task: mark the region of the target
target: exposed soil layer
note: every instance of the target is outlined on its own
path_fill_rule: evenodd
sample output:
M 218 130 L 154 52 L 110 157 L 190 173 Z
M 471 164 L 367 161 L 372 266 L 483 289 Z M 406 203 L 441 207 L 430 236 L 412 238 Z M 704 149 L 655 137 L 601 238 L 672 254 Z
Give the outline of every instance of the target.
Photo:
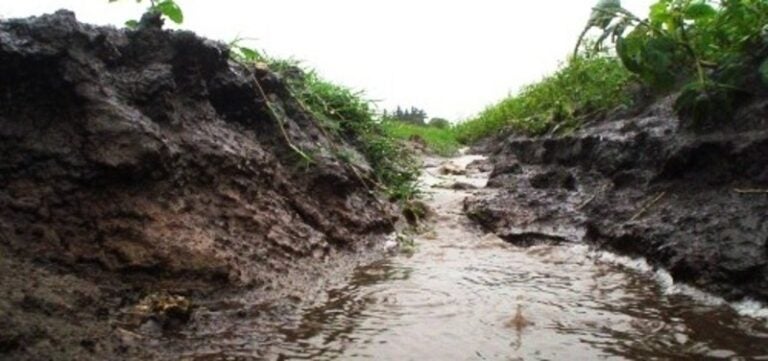
M 69 360 L 142 358 L 140 344 L 125 341 L 136 337 L 124 315 L 149 294 L 168 292 L 194 299 L 218 290 L 249 289 L 279 290 L 297 282 L 316 282 L 312 276 L 298 281 L 287 276 L 298 269 L 306 273 L 372 245 L 392 230 L 393 212 L 380 204 L 361 179 L 370 176 L 367 164 L 356 164 L 356 171 L 333 155 L 334 147 L 350 148 L 340 139 L 328 139 L 314 118 L 293 99 L 279 76 L 262 67 L 249 68 L 230 61 L 227 47 L 182 31 L 164 31 L 149 25 L 134 32 L 80 24 L 71 12 L 62 11 L 52 15 L 0 22 L 0 295 L 0 359 Z M 175 306 L 166 306 L 154 295 L 143 311 L 163 310 L 162 327 L 177 325 L 166 318 L 187 321 L 189 305 L 178 296 L 166 296 Z M 313 156 L 313 163 L 304 162 L 292 145 Z M 269 110 L 265 96 L 272 102 L 274 113 Z
M 465 202 L 465 209 L 472 219 L 510 242 L 527 244 L 544 240 L 551 242 L 588 242 L 620 253 L 646 257 L 654 264 L 668 269 L 677 281 L 688 283 L 733 300 L 748 297 L 768 302 L 768 195 L 758 190 L 768 189 L 768 128 L 764 125 L 768 115 L 768 102 L 754 101 L 740 110 L 735 122 L 739 126 L 696 135 L 686 129 L 672 112 L 671 97 L 653 105 L 640 116 L 592 125 L 570 135 L 535 138 L 511 137 L 498 144 L 492 158 L 495 165 L 488 186 L 502 188 L 497 195 L 475 197 Z

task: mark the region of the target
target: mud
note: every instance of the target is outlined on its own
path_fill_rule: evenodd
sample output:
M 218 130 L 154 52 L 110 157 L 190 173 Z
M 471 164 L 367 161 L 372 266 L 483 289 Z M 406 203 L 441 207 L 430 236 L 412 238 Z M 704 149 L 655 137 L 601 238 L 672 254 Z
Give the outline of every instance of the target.
M 211 297 L 246 290 L 253 299 L 301 299 L 303 289 L 312 289 L 334 270 L 354 265 L 364 250 L 381 248 L 383 234 L 391 232 L 395 215 L 390 206 L 379 202 L 364 181 L 371 168 L 362 161 L 352 166 L 337 159 L 331 149 L 341 146 L 347 154 L 356 152 L 341 139 L 328 139 L 316 121 L 291 95 L 280 77 L 263 67 L 247 67 L 231 62 L 227 47 L 182 31 L 165 31 L 149 26 L 134 32 L 80 24 L 71 12 L 61 11 L 53 15 L 0 22 L 0 293 L 0 358 L 11 360 L 66 360 L 151 359 L 153 350 L 144 346 L 176 325 L 167 318 L 132 317 L 135 307 L 163 295 L 177 303 L 176 307 L 157 306 L 163 311 L 184 309 L 180 322 L 185 324 L 194 305 L 211 301 Z M 313 163 L 304 162 L 292 145 L 312 155 Z M 266 96 L 277 111 L 278 119 L 268 110 Z
M 689 131 L 672 112 L 672 97 L 655 104 L 636 117 L 597 123 L 567 136 L 549 136 L 537 138 L 509 137 L 490 148 L 496 150 L 492 157 L 494 167 L 488 186 L 499 188 L 499 193 L 475 197 L 465 202 L 465 210 L 471 218 L 508 241 L 519 244 L 585 242 L 626 255 L 646 257 L 654 266 L 669 270 L 675 280 L 722 296 L 729 300 L 752 299 L 768 302 L 768 195 L 760 190 L 768 189 L 768 130 L 763 124 L 768 114 L 765 100 L 754 100 L 737 114 L 734 125 L 704 133 Z
M 249 311 L 244 317 L 227 319 L 226 326 L 195 329 L 188 343 L 167 346 L 185 360 L 512 360 L 764 360 L 768 355 L 768 310 L 757 305 L 731 303 L 670 281 L 668 273 L 654 270 L 642 260 L 619 256 L 582 244 L 540 244 L 529 247 L 515 246 L 481 230 L 461 212 L 463 199 L 474 194 L 493 194 L 498 189 L 484 189 L 489 173 L 469 170 L 463 175 L 440 175 L 441 166 L 463 169 L 478 156 L 461 156 L 449 159 L 427 157 L 421 179 L 424 202 L 434 214 L 415 234 L 411 250 L 356 268 L 345 281 L 329 288 L 315 303 L 287 312 L 257 305 L 260 317 Z M 454 183 L 472 184 L 479 189 L 468 191 L 433 186 Z M 222 310 L 210 310 L 214 320 Z M 243 304 L 234 304 L 235 309 L 250 307 Z

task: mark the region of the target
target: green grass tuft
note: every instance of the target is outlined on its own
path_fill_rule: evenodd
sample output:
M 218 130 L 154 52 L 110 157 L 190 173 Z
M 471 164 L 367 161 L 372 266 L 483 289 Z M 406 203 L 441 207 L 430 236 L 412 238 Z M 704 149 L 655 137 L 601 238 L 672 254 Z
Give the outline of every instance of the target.
M 322 78 L 313 70 L 303 68 L 297 61 L 281 59 L 264 58 L 270 69 L 281 74 L 288 84 L 292 92 L 317 119 L 325 130 L 346 140 L 363 154 L 370 164 L 378 181 L 384 188 L 392 199 L 407 201 L 415 197 L 419 191 L 416 183 L 419 173 L 418 166 L 413 156 L 397 141 L 389 136 L 375 112 L 373 102 L 364 98 L 364 94 Z M 342 154 L 337 154 L 342 159 L 349 158 Z

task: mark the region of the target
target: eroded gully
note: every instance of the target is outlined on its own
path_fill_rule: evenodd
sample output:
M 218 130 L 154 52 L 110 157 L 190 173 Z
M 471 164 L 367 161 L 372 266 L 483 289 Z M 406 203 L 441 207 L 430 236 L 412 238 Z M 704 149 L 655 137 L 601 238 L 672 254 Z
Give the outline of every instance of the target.
M 478 230 L 462 213 L 462 200 L 476 192 L 493 192 L 483 188 L 488 174 L 470 171 L 467 175 L 439 175 L 439 168 L 449 161 L 462 169 L 478 156 L 463 156 L 455 159 L 426 159 L 422 183 L 435 214 L 431 229 L 416 237 L 416 251 L 412 254 L 401 254 L 358 268 L 343 286 L 329 290 L 322 302 L 302 309 L 288 320 L 277 317 L 271 327 L 253 327 L 254 333 L 229 334 L 230 344 L 213 347 L 207 355 L 189 355 L 195 360 L 264 358 L 278 360 L 308 359 L 319 360 L 704 360 L 768 360 L 768 326 L 765 309 L 749 304 L 732 305 L 673 282 L 666 272 L 653 270 L 641 260 L 633 260 L 593 250 L 582 244 L 546 245 L 519 248 Z M 455 190 L 449 186 L 457 182 L 478 186 L 476 190 Z M 262 312 L 277 314 L 279 310 L 267 309 Z

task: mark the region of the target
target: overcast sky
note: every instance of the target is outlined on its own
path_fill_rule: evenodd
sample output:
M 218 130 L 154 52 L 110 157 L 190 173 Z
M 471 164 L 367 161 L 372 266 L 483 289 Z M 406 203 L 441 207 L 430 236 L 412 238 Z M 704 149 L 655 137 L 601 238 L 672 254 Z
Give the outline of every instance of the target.
M 553 71 L 571 50 L 597 0 L 272 0 L 176 0 L 184 10 L 186 19 L 182 27 L 214 39 L 229 41 L 238 36 L 254 38 L 250 45 L 274 56 L 293 57 L 316 69 L 326 78 L 366 92 L 369 98 L 379 100 L 379 108 L 414 105 L 425 109 L 431 115 L 457 120 L 472 116 L 488 105 Z M 80 21 L 98 24 L 123 24 L 126 20 L 139 17 L 145 5 L 126 0 L 111 4 L 106 0 L 2 0 L 0 16 L 7 18 L 37 15 L 65 8 L 75 11 Z M 622 5 L 645 18 L 652 0 L 624 0 Z

